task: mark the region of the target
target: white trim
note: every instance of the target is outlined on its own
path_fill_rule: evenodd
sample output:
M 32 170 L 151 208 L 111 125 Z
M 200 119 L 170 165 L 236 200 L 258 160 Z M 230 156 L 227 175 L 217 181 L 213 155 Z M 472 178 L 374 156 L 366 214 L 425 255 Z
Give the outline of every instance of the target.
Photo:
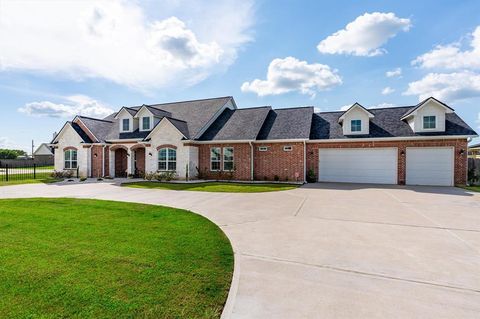
M 222 147 L 222 153 L 221 155 L 222 163 L 221 167 L 222 166 L 223 171 L 227 171 L 229 172 L 234 171 L 235 157 L 235 151 L 233 146 L 224 146 L 226 147 Z M 232 149 L 232 169 L 230 170 L 226 170 L 225 167 L 225 149 L 229 149 L 228 148 Z M 229 162 L 231 161 L 226 161 Z
M 264 152 L 268 151 L 268 146 L 259 146 L 258 149 L 259 152 Z
M 283 146 L 283 151 L 285 152 L 289 152 L 293 151 L 293 146 L 291 145 L 287 145 Z
M 376 138 L 357 138 L 335 139 L 327 139 L 307 140 L 306 143 L 334 143 L 343 142 L 347 143 L 354 142 L 377 141 L 394 141 L 417 140 L 430 140 L 453 139 L 466 139 L 470 137 L 478 137 L 478 135 L 462 135 L 454 136 L 448 135 L 450 136 L 425 136 L 403 137 L 398 137 Z
M 120 122 L 120 133 L 126 133 L 133 132 L 133 118 L 122 118 Z M 124 130 L 124 125 L 123 125 L 125 120 L 128 120 L 129 124 L 128 126 L 128 130 Z
M 132 116 L 132 114 L 126 110 L 128 108 L 126 107 L 122 107 L 119 112 L 115 115 L 114 119 L 118 119 L 120 114 L 124 111 L 125 112 L 131 117 L 134 118 L 134 116 Z
M 232 105 L 234 110 L 238 108 L 237 107 L 233 97 L 230 97 L 228 101 L 213 115 L 210 119 L 200 130 L 193 138 L 199 138 L 213 123 L 223 112 L 226 109 L 229 102 L 233 102 L 231 103 Z
M 401 120 L 404 120 L 416 115 L 418 111 L 419 110 L 424 107 L 427 102 L 432 101 L 438 105 L 442 107 L 446 110 L 446 113 L 454 113 L 454 110 L 451 108 L 443 104 L 431 97 L 429 97 L 420 103 L 416 106 L 414 111 L 411 113 L 401 118 Z
M 58 141 L 58 139 L 63 132 L 66 128 L 68 126 L 76 133 L 82 142 L 83 144 L 83 139 L 78 133 L 72 126 L 70 122 L 66 122 L 62 128 L 57 134 L 51 144 L 55 145 Z M 90 144 L 89 142 L 88 144 Z
M 209 155 L 210 171 L 212 172 L 216 172 L 221 171 L 222 161 L 222 147 L 216 146 L 214 146 L 209 148 Z M 214 161 L 219 163 L 219 169 L 217 170 L 213 170 L 212 167 L 212 149 L 218 149 L 220 150 L 219 159 L 218 161 Z
M 364 107 L 358 103 L 355 103 L 343 113 L 342 116 L 339 117 L 338 122 L 341 123 L 342 123 L 348 113 L 354 109 L 357 108 L 361 109 L 362 111 L 366 113 L 369 118 L 374 118 L 374 115 L 370 112 Z
M 108 140 L 105 142 L 115 143 L 119 143 L 121 144 L 123 142 L 141 142 L 144 140 L 141 138 L 137 138 L 135 139 L 118 139 Z
M 163 121 L 168 121 L 182 136 L 186 139 L 187 137 L 171 122 L 167 117 L 163 117 L 157 124 L 143 140 L 145 140 L 149 139 L 152 134 L 154 133 Z
M 153 128 L 153 116 L 143 116 L 138 118 L 139 120 L 139 131 L 142 132 L 151 131 Z M 143 126 L 143 120 L 144 118 L 148 118 L 149 120 L 149 127 L 148 129 L 144 129 Z
M 76 121 L 74 120 L 79 120 L 91 135 L 95 138 L 97 142 L 100 141 L 87 126 L 81 119 L 79 116 L 76 116 L 72 122 Z
M 154 115 L 147 107 L 146 105 L 142 105 L 142 107 L 134 114 L 136 115 L 132 117 L 135 118 L 141 118 L 137 115 L 139 114 L 141 110 L 145 108 L 150 114 L 153 118 Z

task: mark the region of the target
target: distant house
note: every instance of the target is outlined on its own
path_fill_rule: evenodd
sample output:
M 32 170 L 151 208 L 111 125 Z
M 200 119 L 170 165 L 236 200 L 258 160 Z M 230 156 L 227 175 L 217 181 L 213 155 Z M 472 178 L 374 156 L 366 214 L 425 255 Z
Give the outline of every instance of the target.
M 470 145 L 469 144 L 468 151 L 468 156 L 469 158 L 473 158 L 480 159 L 480 143 L 476 143 L 478 144 Z
M 34 159 L 36 164 L 39 165 L 54 165 L 54 155 L 53 150 L 49 145 L 48 143 L 42 143 L 35 151 L 33 154 Z
M 178 178 L 195 177 L 207 179 L 264 180 L 299 181 L 314 180 L 322 182 L 344 182 L 423 185 L 465 185 L 467 180 L 467 145 L 469 139 L 477 136 L 476 132 L 461 119 L 452 108 L 432 97 L 412 106 L 367 109 L 356 102 L 346 111 L 314 113 L 314 107 L 299 107 L 275 109 L 270 106 L 238 108 L 232 96 L 209 99 L 124 107 L 107 117 L 100 119 L 78 116 L 64 125 L 51 144 L 55 149 L 55 170 L 78 170 L 80 175 L 92 177 L 109 176 L 113 177 L 140 176 L 146 173 L 167 172 L 177 173 Z

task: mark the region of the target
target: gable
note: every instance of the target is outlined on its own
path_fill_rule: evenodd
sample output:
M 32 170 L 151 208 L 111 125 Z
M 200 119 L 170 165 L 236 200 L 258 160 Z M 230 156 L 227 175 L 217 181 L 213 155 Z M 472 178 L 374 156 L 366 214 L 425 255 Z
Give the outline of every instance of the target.
M 184 134 L 171 122 L 167 118 L 163 118 L 158 124 L 150 133 L 145 139 L 149 139 L 153 141 L 161 140 L 163 141 L 167 140 L 168 141 L 179 141 L 185 138 Z
M 78 130 L 74 129 L 71 123 L 67 122 L 52 142 L 53 143 L 60 144 L 77 145 L 85 142 L 83 137 L 79 134 Z

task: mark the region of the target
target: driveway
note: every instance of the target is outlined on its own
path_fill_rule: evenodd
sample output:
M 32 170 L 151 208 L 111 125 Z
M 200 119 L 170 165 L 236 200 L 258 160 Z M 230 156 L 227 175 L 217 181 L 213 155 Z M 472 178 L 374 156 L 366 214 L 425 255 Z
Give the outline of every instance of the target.
M 186 192 L 122 188 L 106 183 L 68 185 L 29 185 L 0 187 L 0 197 L 80 197 L 117 200 L 167 205 L 192 210 L 207 217 L 220 226 L 231 240 L 236 256 L 235 280 L 226 308 L 226 317 L 237 318 L 478 318 L 480 311 L 480 194 L 472 194 L 456 188 L 355 185 L 349 184 L 316 184 L 289 191 L 253 194 L 241 194 Z

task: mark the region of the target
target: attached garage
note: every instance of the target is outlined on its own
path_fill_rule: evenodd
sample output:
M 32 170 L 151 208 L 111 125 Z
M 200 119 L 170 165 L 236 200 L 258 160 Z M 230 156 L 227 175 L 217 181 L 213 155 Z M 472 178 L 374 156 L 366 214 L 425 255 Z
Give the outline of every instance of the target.
M 406 185 L 423 185 L 446 186 L 453 186 L 454 182 L 454 151 L 453 147 L 437 147 L 427 148 L 406 148 Z
M 319 149 L 319 182 L 338 182 L 361 183 L 390 184 L 397 184 L 397 170 L 398 152 L 397 148 L 327 148 L 323 149 Z

